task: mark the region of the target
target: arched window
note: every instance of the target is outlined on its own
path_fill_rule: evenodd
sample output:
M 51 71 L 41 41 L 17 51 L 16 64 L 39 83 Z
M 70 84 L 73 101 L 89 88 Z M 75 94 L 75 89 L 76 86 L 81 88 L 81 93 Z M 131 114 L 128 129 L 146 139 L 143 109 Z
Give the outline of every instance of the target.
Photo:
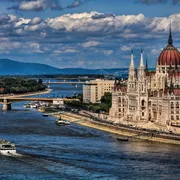
M 175 103 L 171 102 L 171 108 L 174 108 L 174 104 Z
M 176 108 L 179 109 L 179 102 L 176 103 Z
M 144 106 L 145 106 L 145 100 L 142 100 L 141 105 Z

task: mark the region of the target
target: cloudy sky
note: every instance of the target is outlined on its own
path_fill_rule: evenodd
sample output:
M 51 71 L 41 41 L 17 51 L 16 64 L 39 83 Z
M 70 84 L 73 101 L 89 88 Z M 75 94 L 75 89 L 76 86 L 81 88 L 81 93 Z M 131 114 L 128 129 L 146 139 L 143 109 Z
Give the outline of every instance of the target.
M 23 62 L 33 62 L 46 64 L 61 68 L 71 67 L 92 68 L 115 68 L 128 67 L 129 63 L 131 49 L 134 49 L 136 66 L 139 62 L 139 56 L 141 47 L 144 51 L 144 57 L 148 59 L 149 66 L 153 67 L 161 51 L 167 44 L 170 21 L 172 25 L 174 44 L 179 49 L 180 47 L 180 0 L 0 0 L 0 58 L 7 58 Z

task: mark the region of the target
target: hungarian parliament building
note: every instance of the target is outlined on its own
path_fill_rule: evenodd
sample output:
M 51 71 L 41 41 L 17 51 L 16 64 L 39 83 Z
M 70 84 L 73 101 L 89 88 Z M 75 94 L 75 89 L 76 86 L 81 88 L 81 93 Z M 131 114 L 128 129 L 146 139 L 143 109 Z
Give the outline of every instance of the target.
M 157 62 L 155 71 L 149 71 L 147 65 L 144 64 L 143 56 L 143 52 L 141 50 L 141 55 L 139 67 L 136 69 L 134 62 L 134 56 L 132 51 L 131 60 L 129 68 L 129 73 L 127 83 L 123 84 L 120 84 L 116 82 L 112 94 L 112 106 L 109 113 L 109 119 L 113 120 L 117 122 L 123 123 L 128 121 L 137 123 L 138 122 L 152 122 L 159 125 L 168 126 L 180 127 L 180 52 L 174 46 L 170 27 L 168 44 L 163 50 L 160 54 Z

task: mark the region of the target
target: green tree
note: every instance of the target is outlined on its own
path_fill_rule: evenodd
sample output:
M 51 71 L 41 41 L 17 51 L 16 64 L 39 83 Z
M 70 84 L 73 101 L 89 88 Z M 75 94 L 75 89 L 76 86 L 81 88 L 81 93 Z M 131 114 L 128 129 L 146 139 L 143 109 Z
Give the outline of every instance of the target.
M 103 97 L 102 95 L 101 102 L 102 103 L 110 105 L 112 104 L 112 93 L 108 92 L 105 92 Z

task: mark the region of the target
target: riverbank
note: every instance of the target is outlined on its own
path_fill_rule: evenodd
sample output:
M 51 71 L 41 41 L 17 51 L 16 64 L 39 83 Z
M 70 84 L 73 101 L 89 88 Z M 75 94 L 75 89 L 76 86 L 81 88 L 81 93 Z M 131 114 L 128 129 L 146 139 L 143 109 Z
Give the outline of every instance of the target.
M 15 97 L 13 98 L 19 97 L 32 96 L 36 95 L 47 94 L 53 91 L 53 89 L 46 89 L 42 91 L 31 92 L 27 93 L 19 94 L 10 95 L 2 96 L 4 98 L 8 98 L 11 97 L 9 98 Z
M 145 131 L 134 129 L 131 128 L 114 125 L 103 122 L 97 121 L 92 119 L 92 118 L 77 114 L 70 113 L 68 112 L 64 112 L 64 113 L 59 115 L 57 114 L 51 114 L 54 116 L 58 118 L 61 117 L 61 119 L 71 121 L 69 122 L 80 124 L 80 125 L 89 127 L 103 131 L 115 134 L 118 136 L 124 136 L 128 138 L 128 140 L 134 141 L 135 140 L 142 140 L 158 142 L 163 143 L 180 145 L 180 136 L 173 134 L 153 133 L 155 132 L 151 133 L 149 131 Z

